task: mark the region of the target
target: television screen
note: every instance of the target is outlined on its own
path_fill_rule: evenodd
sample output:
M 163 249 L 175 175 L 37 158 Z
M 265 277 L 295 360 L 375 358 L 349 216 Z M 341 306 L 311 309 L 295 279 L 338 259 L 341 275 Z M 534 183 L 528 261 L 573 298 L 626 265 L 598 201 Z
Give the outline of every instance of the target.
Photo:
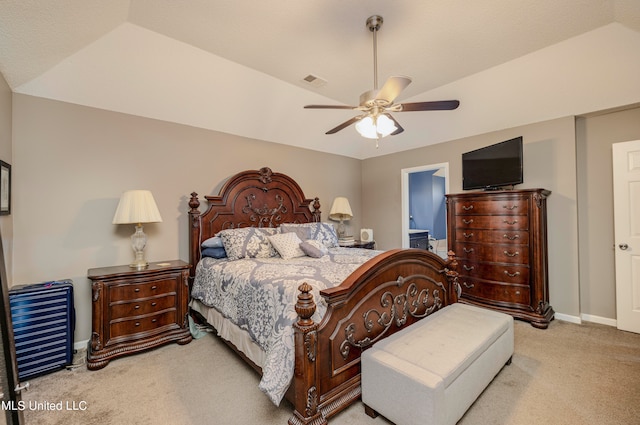
M 506 186 L 519 184 L 523 182 L 523 154 L 522 136 L 462 154 L 463 190 L 480 189 L 494 190 Z

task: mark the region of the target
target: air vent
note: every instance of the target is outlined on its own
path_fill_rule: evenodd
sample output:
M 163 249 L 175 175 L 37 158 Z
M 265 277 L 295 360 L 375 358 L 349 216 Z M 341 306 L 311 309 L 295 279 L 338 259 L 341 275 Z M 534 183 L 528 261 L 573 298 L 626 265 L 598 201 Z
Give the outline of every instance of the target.
M 327 81 L 315 75 L 311 74 L 308 75 L 302 79 L 302 81 L 314 87 L 319 87 L 324 86 L 327 82 Z

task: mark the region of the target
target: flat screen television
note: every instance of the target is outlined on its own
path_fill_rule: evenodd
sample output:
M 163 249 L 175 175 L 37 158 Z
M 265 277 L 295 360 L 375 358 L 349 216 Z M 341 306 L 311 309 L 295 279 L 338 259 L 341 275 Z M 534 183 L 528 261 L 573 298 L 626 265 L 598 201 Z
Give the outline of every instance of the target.
M 463 190 L 481 189 L 490 190 L 497 190 L 504 187 L 523 183 L 523 148 L 522 137 L 517 137 L 509 140 L 468 152 L 462 154 Z

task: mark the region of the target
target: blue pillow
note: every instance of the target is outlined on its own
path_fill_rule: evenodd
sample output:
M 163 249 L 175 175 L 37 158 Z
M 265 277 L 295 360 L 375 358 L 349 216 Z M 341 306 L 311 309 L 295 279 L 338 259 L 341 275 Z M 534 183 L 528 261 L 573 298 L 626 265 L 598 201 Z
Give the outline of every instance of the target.
M 221 238 L 219 236 L 215 236 L 210 238 L 209 238 L 203 242 L 202 241 L 201 247 L 204 248 L 219 248 L 223 247 L 223 243 Z
M 226 250 L 222 247 L 208 247 L 210 248 L 206 248 L 202 249 L 201 254 L 202 257 L 210 257 L 218 259 L 225 258 L 227 257 Z

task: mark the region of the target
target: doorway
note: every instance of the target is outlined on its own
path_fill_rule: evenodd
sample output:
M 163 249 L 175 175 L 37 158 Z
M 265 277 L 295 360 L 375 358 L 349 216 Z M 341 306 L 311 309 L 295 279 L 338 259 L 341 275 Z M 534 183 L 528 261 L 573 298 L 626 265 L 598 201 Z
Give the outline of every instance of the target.
M 443 245 L 446 255 L 446 206 L 444 194 L 449 193 L 449 163 L 434 164 L 402 169 L 401 173 L 402 205 L 401 211 L 402 217 L 402 248 L 410 248 L 410 233 L 429 231 L 430 243 L 435 252 L 438 244 Z

